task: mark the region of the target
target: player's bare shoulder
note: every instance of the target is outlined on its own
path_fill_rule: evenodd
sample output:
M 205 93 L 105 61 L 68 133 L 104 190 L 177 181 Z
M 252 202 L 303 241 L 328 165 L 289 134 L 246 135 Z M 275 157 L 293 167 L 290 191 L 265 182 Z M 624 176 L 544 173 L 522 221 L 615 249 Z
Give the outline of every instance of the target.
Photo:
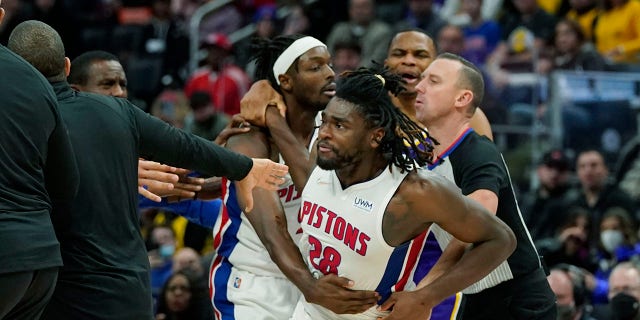
M 419 169 L 410 172 L 400 186 L 398 193 L 402 192 L 404 197 L 408 198 L 417 197 L 423 197 L 427 194 L 440 191 L 443 188 L 456 190 L 458 188 L 451 182 L 443 176 L 437 173 L 424 169 Z
M 396 195 L 400 199 L 406 204 L 408 211 L 424 220 L 433 222 L 439 219 L 441 214 L 449 209 L 452 201 L 459 201 L 464 198 L 459 188 L 445 177 L 437 173 L 422 169 L 410 172 L 400 186 Z
M 251 126 L 250 131 L 229 137 L 225 147 L 232 150 L 254 158 L 270 158 L 271 148 L 268 134 L 263 128 Z

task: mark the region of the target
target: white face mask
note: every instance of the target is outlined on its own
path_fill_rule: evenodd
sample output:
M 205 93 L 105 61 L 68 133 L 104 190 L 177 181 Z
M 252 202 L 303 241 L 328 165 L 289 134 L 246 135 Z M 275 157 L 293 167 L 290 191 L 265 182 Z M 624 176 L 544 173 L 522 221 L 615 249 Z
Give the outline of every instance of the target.
M 621 231 L 617 230 L 605 230 L 600 233 L 600 239 L 603 246 L 606 251 L 610 253 L 615 253 L 615 249 L 623 243 L 624 237 Z

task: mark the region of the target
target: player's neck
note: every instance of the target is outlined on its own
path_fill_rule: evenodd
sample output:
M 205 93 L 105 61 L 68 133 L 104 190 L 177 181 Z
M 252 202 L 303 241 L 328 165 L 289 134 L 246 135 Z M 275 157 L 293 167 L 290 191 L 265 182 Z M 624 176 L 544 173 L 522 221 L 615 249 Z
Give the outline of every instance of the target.
M 371 180 L 378 176 L 388 167 L 388 163 L 384 158 L 377 154 L 373 154 L 369 156 L 363 156 L 361 162 L 336 170 L 336 174 L 340 182 L 343 189 L 345 189 L 353 185 Z
M 315 127 L 315 119 L 317 115 L 317 112 L 315 108 L 300 105 L 292 98 L 285 97 L 285 103 L 287 107 L 286 116 L 289 127 L 294 135 L 299 136 L 307 136 L 311 134 Z

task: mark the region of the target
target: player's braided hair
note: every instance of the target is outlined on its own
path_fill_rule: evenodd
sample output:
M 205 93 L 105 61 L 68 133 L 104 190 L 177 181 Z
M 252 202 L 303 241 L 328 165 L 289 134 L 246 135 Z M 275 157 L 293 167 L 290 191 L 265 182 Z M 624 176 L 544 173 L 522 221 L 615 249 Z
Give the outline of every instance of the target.
M 280 90 L 273 73 L 273 66 L 280 55 L 295 41 L 306 36 L 299 34 L 295 34 L 289 35 L 278 36 L 272 39 L 266 39 L 258 37 L 253 38 L 251 48 L 253 53 L 250 60 L 255 60 L 256 65 L 255 74 L 255 80 L 268 80 L 275 89 L 280 92 Z M 291 66 L 297 70 L 297 59 Z
M 344 73 L 337 83 L 336 97 L 353 103 L 365 119 L 368 128 L 379 127 L 384 128 L 385 133 L 380 143 L 380 148 L 383 155 L 389 162 L 389 166 L 396 165 L 404 172 L 413 170 L 416 165 L 423 166 L 430 164 L 433 154 L 433 143 L 437 143 L 428 132 L 393 105 L 389 96 L 389 92 L 396 95 L 405 89 L 401 77 L 392 73 L 387 69 L 378 67 L 374 69 L 361 68 L 355 71 Z

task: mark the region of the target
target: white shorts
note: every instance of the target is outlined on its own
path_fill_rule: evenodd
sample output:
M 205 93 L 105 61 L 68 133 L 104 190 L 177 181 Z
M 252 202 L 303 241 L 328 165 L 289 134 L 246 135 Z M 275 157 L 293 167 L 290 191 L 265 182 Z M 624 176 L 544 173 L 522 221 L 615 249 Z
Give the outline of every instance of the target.
M 265 276 L 259 276 L 249 272 L 237 269 L 224 260 L 216 266 L 211 275 L 210 284 L 212 304 L 214 309 L 215 319 L 222 320 L 236 319 L 241 320 L 281 320 L 290 319 L 301 293 L 288 279 Z
M 291 320 L 376 320 L 380 317 L 384 318 L 390 314 L 386 311 L 378 311 L 375 306 L 362 313 L 356 314 L 343 314 L 339 315 L 334 313 L 327 309 L 317 305 L 306 302 L 303 296 L 301 296 L 290 319 Z

